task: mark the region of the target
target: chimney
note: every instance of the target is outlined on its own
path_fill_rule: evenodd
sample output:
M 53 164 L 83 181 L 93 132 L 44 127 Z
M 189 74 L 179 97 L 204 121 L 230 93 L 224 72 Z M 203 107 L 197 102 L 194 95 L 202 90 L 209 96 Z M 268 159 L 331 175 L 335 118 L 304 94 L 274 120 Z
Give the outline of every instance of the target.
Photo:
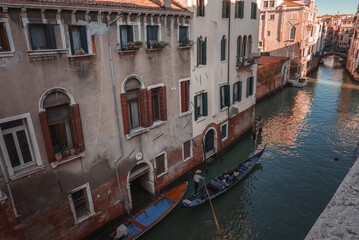
M 164 8 L 168 9 L 171 8 L 171 0 L 163 0 Z

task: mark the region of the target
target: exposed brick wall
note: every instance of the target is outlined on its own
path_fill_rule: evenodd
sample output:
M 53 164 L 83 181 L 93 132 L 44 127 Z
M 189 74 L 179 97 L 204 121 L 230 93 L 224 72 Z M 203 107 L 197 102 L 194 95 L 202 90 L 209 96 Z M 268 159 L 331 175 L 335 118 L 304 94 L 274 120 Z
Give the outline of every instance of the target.
M 272 93 L 277 90 L 283 86 L 281 83 L 282 79 L 282 74 L 277 74 L 275 77 L 274 81 L 271 84 L 263 82 L 257 82 L 256 97 L 257 101 L 258 100 Z
M 19 219 L 14 216 L 14 214 L 10 199 L 7 199 L 4 205 L 2 203 L 0 206 L 0 239 L 5 240 L 24 240 L 25 238 L 24 232 L 20 224 L 20 223 Z M 7 196 L 9 196 L 7 192 L 6 191 Z

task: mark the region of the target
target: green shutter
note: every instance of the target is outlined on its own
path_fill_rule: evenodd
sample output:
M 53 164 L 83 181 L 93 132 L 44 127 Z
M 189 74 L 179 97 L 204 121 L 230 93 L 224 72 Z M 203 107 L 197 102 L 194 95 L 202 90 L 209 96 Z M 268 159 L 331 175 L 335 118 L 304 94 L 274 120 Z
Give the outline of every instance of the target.
M 224 35 L 221 41 L 221 61 L 224 61 L 225 59 L 226 44 L 226 38 L 225 40 Z
M 200 44 L 200 38 L 197 38 L 197 67 L 200 63 L 200 48 L 201 50 L 200 46 L 201 42 Z
M 207 105 L 208 107 L 207 100 L 207 92 L 203 93 L 202 95 L 203 111 L 203 116 L 207 116 L 208 114 L 208 109 Z
M 247 99 L 249 95 L 249 83 L 250 85 L 249 81 L 250 83 L 250 78 L 247 79 L 246 90 L 246 95 Z
M 226 0 L 222 0 L 222 18 L 226 18 Z
M 244 1 L 240 1 L 240 7 L 239 18 L 243 18 L 244 16 Z
M 206 37 L 203 43 L 202 50 L 202 65 L 206 65 L 206 49 L 207 41 L 207 37 Z
M 237 83 L 234 83 L 233 86 L 233 91 L 232 89 L 233 97 L 232 95 L 233 101 L 233 105 L 235 102 L 235 89 L 237 85 Z
M 228 107 L 230 106 L 230 85 L 225 85 L 224 88 L 224 94 L 225 92 L 224 101 L 225 101 L 224 105 Z
M 194 96 L 194 111 L 195 117 L 194 115 L 196 121 L 198 119 L 197 104 L 197 96 Z
M 242 97 L 242 82 L 237 83 L 239 84 L 238 91 L 238 97 L 239 95 L 238 101 L 241 101 Z
M 219 88 L 220 92 L 220 107 L 222 110 L 224 106 L 224 102 L 222 102 L 222 96 L 223 98 L 222 89 L 224 87 L 221 87 Z

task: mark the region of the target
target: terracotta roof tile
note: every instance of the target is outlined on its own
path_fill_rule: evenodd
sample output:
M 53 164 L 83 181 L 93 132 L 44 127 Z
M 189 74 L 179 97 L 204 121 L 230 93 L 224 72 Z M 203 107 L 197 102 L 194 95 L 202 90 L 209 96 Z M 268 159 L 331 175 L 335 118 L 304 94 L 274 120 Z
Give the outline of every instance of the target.
M 300 6 L 306 6 L 303 4 L 294 2 L 290 0 L 286 0 L 282 2 L 279 6 L 279 7 L 282 6 L 286 5 L 287 7 Z

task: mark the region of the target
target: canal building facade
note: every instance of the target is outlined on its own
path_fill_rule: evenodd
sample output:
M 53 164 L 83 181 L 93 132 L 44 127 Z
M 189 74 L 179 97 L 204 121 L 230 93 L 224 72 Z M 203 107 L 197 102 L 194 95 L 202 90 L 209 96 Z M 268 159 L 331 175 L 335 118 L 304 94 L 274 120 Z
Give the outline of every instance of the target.
M 346 50 L 348 49 L 350 45 L 350 41 L 354 31 L 353 24 L 354 20 L 354 16 L 350 16 L 348 17 L 344 17 L 341 21 L 340 28 L 339 26 L 338 36 L 337 47 Z
M 80 239 L 123 213 L 132 209 L 143 196 L 155 195 L 164 187 L 197 164 L 193 159 L 194 154 L 192 112 L 190 93 L 193 66 L 190 55 L 194 48 L 190 41 L 192 37 L 191 12 L 177 1 L 153 1 L 145 0 L 104 2 L 100 1 L 27 1 L 8 0 L 0 2 L 0 102 L 0 162 L 1 167 L 0 190 L 0 239 Z
M 347 62 L 346 67 L 347 70 L 353 78 L 357 81 L 359 81 L 359 3 L 358 6 L 358 10 L 355 15 L 353 19 L 353 34 L 350 41 L 350 46 L 348 52 Z
M 199 0 L 190 0 L 189 9 L 194 13 L 191 29 L 193 36 L 194 46 L 191 50 L 191 97 L 193 128 L 193 143 L 197 146 L 194 151 L 194 158 L 201 162 L 215 155 L 234 142 L 243 134 L 251 129 L 255 112 L 254 108 L 255 104 L 257 72 L 259 12 L 258 7 L 258 1 L 254 0 L 235 1 Z
M 301 0 L 295 1 L 291 0 L 279 1 L 273 1 L 261 0 L 260 15 L 259 49 L 262 55 L 291 58 L 291 76 L 297 73 L 302 76 L 305 76 L 316 67 L 318 62 L 316 56 L 320 48 L 318 45 L 321 31 L 320 25 L 317 21 L 317 10 L 314 0 Z

